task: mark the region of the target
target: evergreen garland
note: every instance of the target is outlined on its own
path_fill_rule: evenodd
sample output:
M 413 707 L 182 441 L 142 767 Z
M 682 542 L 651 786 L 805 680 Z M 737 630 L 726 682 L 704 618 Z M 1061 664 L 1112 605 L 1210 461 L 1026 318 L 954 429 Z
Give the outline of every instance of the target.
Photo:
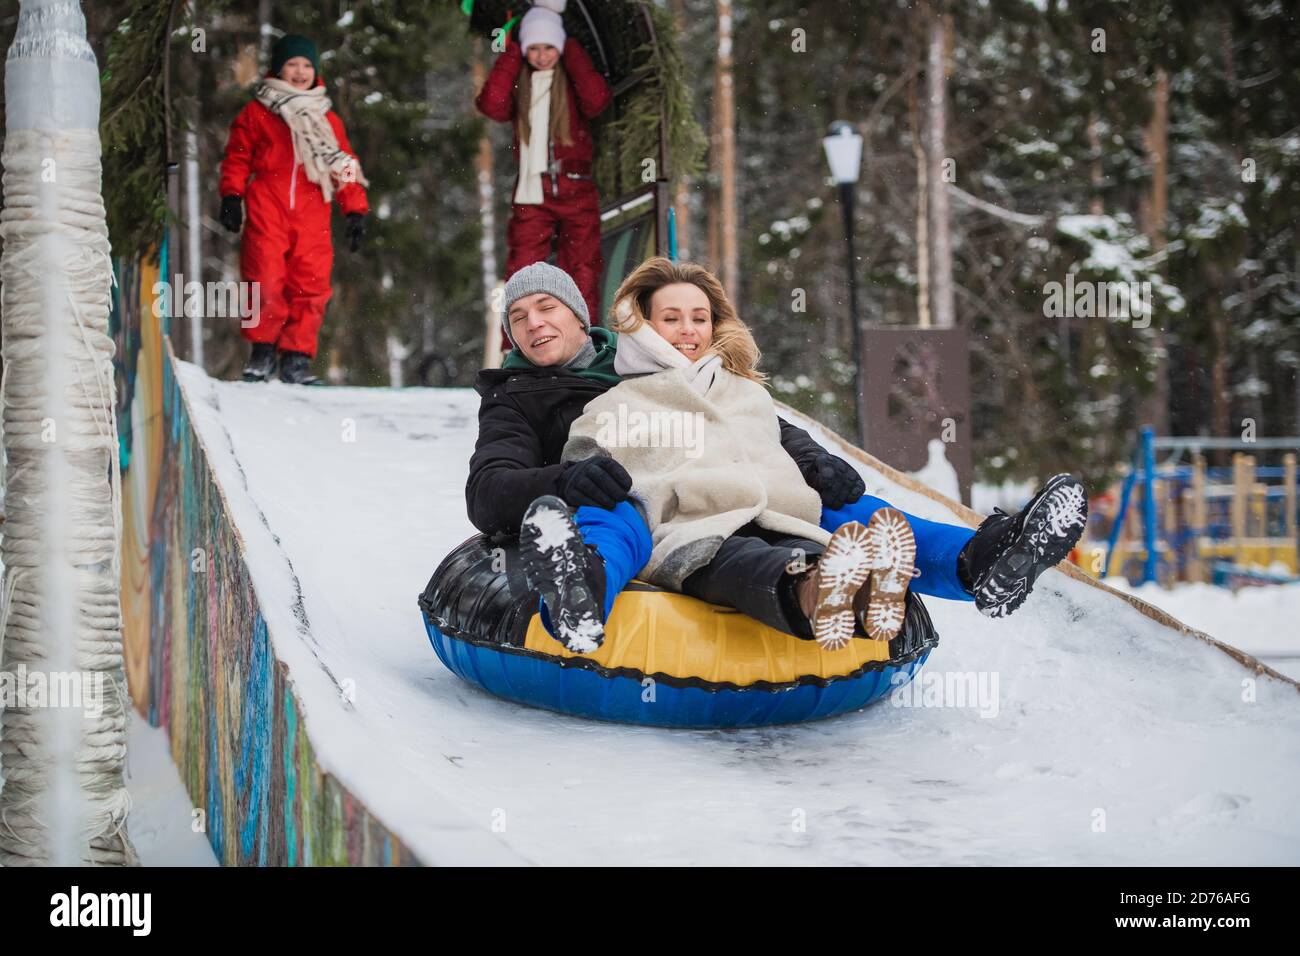
M 659 126 L 661 118 L 664 123 L 670 169 L 657 171 L 658 178 L 680 177 L 696 173 L 700 170 L 707 143 L 704 134 L 695 118 L 690 91 L 670 12 L 653 4 L 646 4 L 655 31 L 655 41 L 642 44 L 629 51 L 628 62 L 636 65 L 629 72 L 644 70 L 648 74 L 627 93 L 618 105 L 617 117 L 612 109 L 593 121 L 593 137 L 597 145 L 593 167 L 598 190 L 605 200 L 618 196 L 617 184 L 626 192 L 641 184 L 644 159 L 652 158 L 659 163 Z
M 155 256 L 161 229 L 166 220 L 165 115 L 164 54 L 173 0 L 138 0 L 108 40 L 107 63 L 101 79 L 102 101 L 100 132 L 102 144 L 104 195 L 111 245 L 115 256 L 130 258 L 150 252 Z

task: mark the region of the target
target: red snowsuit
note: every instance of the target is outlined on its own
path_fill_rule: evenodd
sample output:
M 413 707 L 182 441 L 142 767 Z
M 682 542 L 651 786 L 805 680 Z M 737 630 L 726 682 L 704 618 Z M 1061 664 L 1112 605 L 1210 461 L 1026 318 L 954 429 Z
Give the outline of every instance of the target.
M 560 166 L 554 178 L 549 174 L 542 175 L 543 197 L 542 204 L 513 204 L 507 232 L 506 278 L 522 267 L 548 258 L 553 236 L 557 241 L 557 266 L 570 274 L 585 299 L 592 323 L 600 324 L 598 284 L 604 265 L 600 250 L 599 199 L 592 175 L 593 146 L 587 120 L 601 113 L 611 101 L 611 90 L 580 44 L 570 36 L 563 49 L 563 64 L 569 83 L 571 146 L 554 141 L 548 146 Z M 515 84 L 525 60 L 517 40 L 513 36 L 493 66 L 475 103 L 482 114 L 501 123 L 515 120 Z M 513 154 L 517 168 L 520 157 L 517 127 Z
M 296 162 L 290 126 L 255 99 L 246 105 L 232 124 L 220 175 L 220 196 L 243 196 L 246 211 L 241 250 L 241 274 L 244 281 L 260 283 L 260 321 L 240 330 L 249 342 L 274 344 L 280 349 L 315 356 L 318 333 L 332 292 L 330 283 L 333 254 L 329 208 L 318 185 L 308 180 L 300 162 Z M 360 183 L 351 182 L 336 189 L 335 198 L 344 214 L 369 212 L 366 194 Z M 332 110 L 326 114 L 341 149 L 355 156 L 339 117 Z M 317 75 L 316 86 L 324 85 Z

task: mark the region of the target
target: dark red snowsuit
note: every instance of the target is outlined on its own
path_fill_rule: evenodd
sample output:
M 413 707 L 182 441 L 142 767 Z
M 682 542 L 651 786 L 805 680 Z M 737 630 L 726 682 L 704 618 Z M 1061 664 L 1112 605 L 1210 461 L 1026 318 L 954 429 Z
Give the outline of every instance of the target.
M 546 259 L 550 255 L 552 238 L 556 239 L 557 266 L 570 274 L 585 299 L 592 322 L 600 325 L 598 284 L 604 265 L 600 250 L 599 199 L 592 175 L 593 145 L 587 120 L 601 113 L 611 101 L 611 90 L 580 44 L 570 36 L 563 49 L 563 64 L 569 83 L 571 146 L 552 141 L 547 153 L 560 163 L 556 175 L 542 174 L 543 204 L 513 204 L 507 236 L 506 278 L 524 266 Z M 514 36 L 491 69 L 475 104 L 485 116 L 502 123 L 515 120 L 515 84 L 526 59 Z M 516 126 L 514 158 L 518 168 L 519 144 Z
M 329 207 L 319 186 L 309 180 L 296 158 L 289 125 L 255 99 L 247 104 L 232 124 L 220 175 L 220 195 L 243 197 L 246 209 L 241 250 L 241 275 L 244 281 L 260 283 L 260 321 L 240 330 L 249 342 L 275 344 L 279 349 L 316 355 L 318 333 L 332 292 L 330 283 L 333 253 Z M 369 212 L 366 194 L 360 183 L 351 182 L 336 189 L 335 198 L 344 214 Z M 326 115 L 340 148 L 355 156 L 339 116 L 332 111 Z M 324 85 L 318 75 L 316 85 Z

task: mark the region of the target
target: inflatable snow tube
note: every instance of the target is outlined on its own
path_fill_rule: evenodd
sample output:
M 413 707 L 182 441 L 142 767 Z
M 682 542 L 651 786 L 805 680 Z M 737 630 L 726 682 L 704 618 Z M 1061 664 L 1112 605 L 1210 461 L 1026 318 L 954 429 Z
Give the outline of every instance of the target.
M 514 540 L 495 543 L 478 534 L 452 551 L 435 572 L 419 601 L 432 647 L 443 664 L 460 677 L 508 700 L 587 718 L 667 727 L 716 728 L 758 726 L 815 720 L 859 709 L 911 680 L 939 639 L 921 599 L 909 593 L 904 628 L 892 642 L 854 640 L 846 647 L 832 652 L 775 630 L 734 611 L 634 581 L 618 598 L 607 623 L 605 643 L 593 654 L 575 655 L 547 634 L 537 614 L 537 597 L 527 593 L 520 571 L 513 559 Z

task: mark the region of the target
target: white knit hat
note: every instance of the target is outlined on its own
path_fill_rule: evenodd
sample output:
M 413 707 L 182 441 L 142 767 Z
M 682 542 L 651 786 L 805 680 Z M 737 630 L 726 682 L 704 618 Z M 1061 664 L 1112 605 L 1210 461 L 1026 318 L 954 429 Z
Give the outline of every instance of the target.
M 537 44 L 548 44 L 562 51 L 565 45 L 566 35 L 561 16 L 565 8 L 567 0 L 534 0 L 534 4 L 520 21 L 518 37 L 521 49 L 526 52 L 530 46 Z

